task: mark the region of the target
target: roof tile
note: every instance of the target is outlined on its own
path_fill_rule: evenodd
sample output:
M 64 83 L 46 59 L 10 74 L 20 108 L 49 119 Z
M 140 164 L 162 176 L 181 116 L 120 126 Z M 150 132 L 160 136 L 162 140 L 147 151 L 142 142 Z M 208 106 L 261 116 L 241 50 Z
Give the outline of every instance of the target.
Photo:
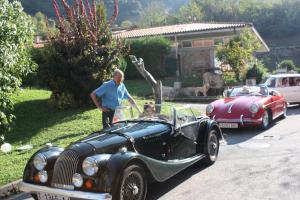
M 167 35 L 174 34 L 189 32 L 203 31 L 214 30 L 230 28 L 237 28 L 244 27 L 248 24 L 242 23 L 219 23 L 192 23 L 188 24 L 183 24 L 164 26 L 159 27 L 155 27 L 140 29 L 122 31 L 114 32 L 115 37 L 126 38 L 133 38 L 149 36 Z

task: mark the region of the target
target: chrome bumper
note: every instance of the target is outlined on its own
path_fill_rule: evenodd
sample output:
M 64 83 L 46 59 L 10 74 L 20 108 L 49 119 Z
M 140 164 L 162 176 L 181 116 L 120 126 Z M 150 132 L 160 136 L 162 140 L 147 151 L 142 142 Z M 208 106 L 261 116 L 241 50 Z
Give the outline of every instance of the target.
M 96 193 L 77 191 L 67 190 L 55 188 L 46 187 L 44 186 L 40 186 L 23 182 L 21 182 L 20 185 L 20 190 L 24 192 L 33 193 L 43 192 L 44 193 L 54 194 L 66 197 L 79 199 L 98 200 L 111 200 L 112 198 L 112 196 L 108 193 Z
M 241 123 L 239 124 L 244 125 L 244 123 L 253 123 L 258 124 L 262 122 L 262 118 L 255 119 L 251 118 L 244 118 L 244 117 L 242 114 L 239 119 L 235 119 L 221 118 L 217 118 L 216 120 L 216 116 L 213 116 L 213 118 L 216 122 L 221 123 Z

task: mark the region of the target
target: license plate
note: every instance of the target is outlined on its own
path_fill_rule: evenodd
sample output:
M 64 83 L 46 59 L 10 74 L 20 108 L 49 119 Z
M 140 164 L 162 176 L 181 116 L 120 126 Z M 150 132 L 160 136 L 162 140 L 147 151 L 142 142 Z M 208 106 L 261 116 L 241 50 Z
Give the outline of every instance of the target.
M 219 123 L 219 127 L 222 128 L 238 128 L 238 123 Z
M 38 199 L 41 200 L 68 200 L 71 198 L 67 197 L 66 197 L 54 194 L 44 193 L 37 193 Z

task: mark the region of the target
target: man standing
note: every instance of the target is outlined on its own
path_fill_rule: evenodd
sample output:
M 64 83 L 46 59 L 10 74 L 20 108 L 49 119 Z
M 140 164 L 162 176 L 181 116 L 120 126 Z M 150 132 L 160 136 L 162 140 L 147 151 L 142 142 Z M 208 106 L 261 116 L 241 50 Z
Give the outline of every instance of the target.
M 123 83 L 124 78 L 124 74 L 121 70 L 117 69 L 113 72 L 113 79 L 109 81 L 105 82 L 98 88 L 93 91 L 90 95 L 90 96 L 97 108 L 101 111 L 102 111 L 102 120 L 103 128 L 105 128 L 109 127 L 112 123 L 113 118 L 116 107 L 120 106 L 123 99 L 127 99 L 130 103 L 137 107 L 135 100 L 134 100 L 128 92 L 124 84 Z M 97 98 L 101 98 L 101 105 Z

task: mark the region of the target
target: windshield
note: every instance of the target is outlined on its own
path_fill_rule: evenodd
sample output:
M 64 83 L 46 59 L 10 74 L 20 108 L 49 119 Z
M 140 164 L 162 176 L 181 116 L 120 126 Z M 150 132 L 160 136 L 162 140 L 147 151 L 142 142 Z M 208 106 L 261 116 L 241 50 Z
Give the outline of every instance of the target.
M 245 86 L 241 87 L 233 88 L 230 94 L 230 97 L 243 96 L 264 96 L 268 95 L 268 88 L 265 86 Z
M 173 107 L 168 105 L 163 105 L 165 106 L 150 104 L 145 104 L 143 109 L 140 113 L 137 108 L 130 106 L 119 106 L 115 111 L 113 122 L 114 123 L 121 121 L 131 120 L 140 120 L 163 121 L 169 123 L 173 123 L 174 115 Z
M 276 83 L 276 78 L 268 78 L 265 82 L 266 86 L 271 87 L 275 87 Z
M 177 124 L 183 124 L 188 123 L 194 121 L 199 117 L 203 115 L 202 109 L 197 105 L 182 105 L 171 104 L 155 105 L 150 103 L 146 103 L 141 111 L 136 108 L 132 106 L 120 106 L 116 109 L 114 114 L 113 123 L 124 121 L 135 121 L 139 120 L 152 121 L 160 121 L 172 124 L 176 123 Z M 176 115 L 178 117 L 173 117 Z

